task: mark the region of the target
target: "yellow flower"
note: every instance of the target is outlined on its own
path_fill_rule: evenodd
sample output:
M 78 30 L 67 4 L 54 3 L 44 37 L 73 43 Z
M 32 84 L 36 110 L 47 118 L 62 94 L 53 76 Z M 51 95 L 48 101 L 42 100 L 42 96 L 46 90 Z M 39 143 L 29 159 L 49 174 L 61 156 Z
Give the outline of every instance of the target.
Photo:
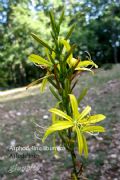
M 86 67 L 91 66 L 97 68 L 99 67 L 90 59 L 88 60 L 80 61 L 75 69 L 75 70 L 80 71 L 91 71 L 93 74 L 93 71 L 89 68 Z M 68 64 L 70 68 L 76 65 L 79 60 L 74 58 L 72 54 L 73 53 L 71 53 L 68 58 L 67 61 Z M 67 52 L 69 52 L 71 48 L 70 44 L 64 39 L 60 39 L 60 41 L 64 46 Z
M 104 132 L 105 132 L 105 129 L 101 126 L 96 126 L 92 125 L 94 124 L 105 119 L 105 116 L 101 114 L 93 115 L 92 116 L 88 115 L 90 112 L 92 107 L 88 106 L 80 113 L 78 111 L 78 104 L 76 99 L 74 95 L 73 94 L 69 94 L 72 111 L 72 117 L 68 115 L 64 112 L 56 108 L 53 108 L 49 110 L 51 112 L 61 117 L 61 120 L 56 120 L 53 125 L 52 125 L 47 129 L 43 138 L 43 143 L 47 136 L 56 131 L 64 130 L 70 128 L 72 128 L 74 133 L 75 131 L 77 135 L 78 145 L 78 150 L 80 155 L 82 155 L 83 150 L 84 152 L 85 157 L 89 156 L 88 155 L 88 150 L 85 136 L 84 135 L 85 133 Z

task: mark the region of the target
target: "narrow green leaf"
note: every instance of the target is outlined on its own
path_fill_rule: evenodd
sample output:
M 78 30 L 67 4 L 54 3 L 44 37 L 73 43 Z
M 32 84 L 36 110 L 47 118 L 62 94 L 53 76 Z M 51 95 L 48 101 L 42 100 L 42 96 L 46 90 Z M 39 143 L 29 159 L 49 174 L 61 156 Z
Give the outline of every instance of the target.
M 47 44 L 48 43 L 42 40 L 36 35 L 33 33 L 31 33 L 32 37 L 43 46 L 47 48 L 51 51 L 53 51 L 53 49 Z
M 101 126 L 86 126 L 82 128 L 82 131 L 85 132 L 105 132 L 105 128 L 104 128 Z
M 28 57 L 31 62 L 36 63 L 40 65 L 42 65 L 47 67 L 51 67 L 52 64 L 51 63 L 40 56 L 35 54 L 32 54 Z
M 78 79 L 76 79 L 76 80 L 73 84 L 71 88 L 71 93 L 78 82 Z
M 53 89 L 51 85 L 49 88 L 51 92 L 56 99 L 60 101 L 60 98 L 56 91 L 55 92 L 54 87 Z
M 48 78 L 48 81 L 57 89 L 58 88 L 55 82 L 53 82 L 55 81 L 50 78 Z
M 57 49 L 58 47 L 58 42 L 56 36 L 58 36 L 54 34 L 54 31 L 51 31 L 51 35 L 56 46 Z
M 64 8 L 63 8 L 59 21 L 59 26 L 60 26 L 64 18 Z
M 49 14 L 51 22 L 52 29 L 54 33 L 55 36 L 55 38 L 58 32 L 59 34 L 56 23 L 55 22 L 53 11 L 50 11 Z
M 56 25 L 57 36 L 58 36 L 60 31 L 60 26 L 57 22 Z
M 78 105 L 80 103 L 82 99 L 86 96 L 88 89 L 89 88 L 84 88 L 86 89 L 83 89 L 79 96 L 77 102 L 78 100 Z
M 65 80 L 65 92 L 68 93 L 70 92 L 70 81 L 67 77 Z
M 76 24 L 72 25 L 65 38 L 66 40 L 69 39 L 69 38 L 71 35 L 76 25 L 74 25 Z
M 41 80 L 45 77 L 41 78 L 40 78 L 34 81 L 28 85 L 27 85 L 26 89 L 27 89 L 35 85 L 36 85 L 41 82 Z
M 83 138 L 79 128 L 77 126 L 76 128 L 77 137 L 78 143 L 78 151 L 80 155 L 82 155 L 83 147 Z
M 58 121 L 55 123 L 47 129 L 42 140 L 44 142 L 47 137 L 52 133 L 56 131 L 61 131 L 59 130 L 67 129 L 73 126 L 73 123 L 68 121 Z
M 34 81 L 27 86 L 26 89 L 28 89 L 28 88 L 33 86 L 41 82 L 41 80 L 42 80 L 49 77 L 54 76 L 52 73 L 51 75 L 47 75 L 41 78 L 39 78 L 39 79 Z
M 69 94 L 70 98 L 70 101 L 72 108 L 74 118 L 77 119 L 79 115 L 78 108 L 77 100 L 76 99 L 74 95 L 73 94 Z
M 83 143 L 84 155 L 87 159 L 88 156 L 88 147 L 86 139 L 84 135 L 82 135 L 83 137 Z
M 41 93 L 43 93 L 47 84 L 48 80 L 46 77 L 45 79 L 43 79 L 40 89 Z
M 53 53 L 52 54 L 49 54 L 50 60 L 51 60 L 52 64 L 55 64 L 55 61 L 54 61 L 55 57 L 53 56 Z M 53 52 L 53 51 L 52 51 Z
M 62 111 L 55 108 L 53 108 L 49 110 L 50 112 L 54 113 L 63 118 L 64 118 L 69 121 L 72 122 L 72 118 L 66 114 Z
M 87 106 L 82 112 L 82 114 L 81 112 L 78 118 L 78 122 L 79 121 L 83 118 L 91 111 L 91 107 L 89 106 Z

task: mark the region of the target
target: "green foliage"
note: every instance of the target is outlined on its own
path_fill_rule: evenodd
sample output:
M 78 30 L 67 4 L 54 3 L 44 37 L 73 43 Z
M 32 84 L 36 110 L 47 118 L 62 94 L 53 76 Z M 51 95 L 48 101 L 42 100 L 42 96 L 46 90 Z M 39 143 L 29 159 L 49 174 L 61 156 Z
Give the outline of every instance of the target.
M 86 106 L 80 113 L 78 110 L 78 103 L 83 99 L 87 92 L 87 89 L 84 89 L 78 99 L 74 96 L 73 90 L 76 84 L 73 85 L 73 80 L 78 78 L 78 73 L 80 76 L 83 71 L 89 71 L 93 73 L 92 67 L 97 68 L 99 67 L 91 60 L 90 56 L 87 52 L 87 59 L 83 60 L 78 58 L 78 59 L 74 58 L 73 54 L 74 48 L 75 50 L 76 45 L 72 46 L 70 45 L 69 41 L 64 38 L 60 36 L 60 26 L 62 22 L 63 18 L 63 10 L 60 17 L 57 22 L 52 11 L 49 13 L 52 30 L 51 36 L 53 41 L 53 45 L 44 43 L 44 40 L 39 39 L 36 35 L 32 36 L 45 48 L 45 52 L 48 57 L 44 59 L 43 57 L 33 54 L 30 55 L 29 58 L 35 65 L 40 66 L 46 70 L 46 76 L 43 77 L 42 84 L 43 89 L 45 89 L 46 81 L 50 83 L 50 90 L 54 97 L 58 100 L 57 105 L 49 110 L 52 114 L 52 123 L 46 130 L 42 140 L 44 142 L 47 137 L 53 133 L 57 132 L 60 139 L 63 145 L 70 154 L 72 158 L 73 168 L 71 175 L 75 179 L 79 179 L 79 175 L 81 175 L 82 168 L 78 169 L 76 166 L 76 155 L 75 148 L 77 143 L 78 147 L 78 152 L 80 156 L 84 155 L 87 159 L 88 155 L 88 147 L 86 138 L 86 134 L 94 135 L 94 133 L 98 133 L 105 132 L 105 129 L 101 126 L 95 124 L 105 119 L 105 116 L 101 114 L 90 115 L 91 110 L 91 106 Z M 55 142 L 55 135 L 52 141 Z M 35 84 L 33 82 L 30 86 Z M 67 35 L 71 35 L 68 32 Z
M 120 2 L 116 1 L 112 2 L 102 1 L 91 1 L 85 0 L 82 4 L 78 3 L 74 5 L 74 9 L 78 8 L 79 9 L 75 15 L 72 14 L 71 17 L 72 18 L 70 24 L 76 22 L 76 28 L 73 35 L 72 35 L 71 39 L 72 43 L 77 42 L 78 46 L 76 53 L 77 54 L 79 53 L 81 55 L 83 51 L 87 51 L 91 52 L 92 56 L 93 56 L 95 61 L 100 65 L 106 63 L 118 63 L 120 58 L 119 59 L 120 53 L 119 55 L 120 47 L 120 43 L 119 45 L 120 37 L 120 13 L 119 9 L 120 5 Z
M 61 40 L 64 35 L 65 36 L 65 40 L 70 39 L 73 45 L 68 53 L 65 58 L 71 54 L 74 49 L 74 57 L 83 56 L 84 58 L 84 51 L 89 51 L 97 64 L 101 65 L 105 63 L 119 63 L 120 51 L 120 13 L 119 9 L 120 3 L 117 1 L 111 2 L 113 1 L 90 1 L 86 0 L 84 1 L 70 0 L 72 1 L 55 0 L 51 2 L 50 0 L 46 1 L 39 1 L 37 0 L 33 2 L 29 0 L 22 0 L 24 1 L 16 0 L 10 0 L 5 2 L 0 0 L 0 5 L 1 15 L 2 19 L 0 19 L 0 40 L 1 38 L 0 47 L 0 77 L 1 75 L 0 84 L 2 87 L 11 86 L 17 86 L 24 85 L 32 81 L 37 78 L 39 78 L 45 73 L 44 70 L 34 66 L 26 60 L 28 56 L 31 52 L 40 54 L 45 58 L 46 58 L 43 48 L 44 44 L 45 47 L 52 51 L 52 49 L 49 49 L 53 42 L 57 43 L 56 36 L 59 33 Z M 49 10 L 51 7 L 57 13 L 56 18 L 57 22 L 58 23 L 54 24 L 54 18 L 53 13 L 50 13 L 51 23 L 53 28 L 54 29 L 50 31 L 50 24 L 48 20 Z M 32 37 L 41 43 L 36 43 L 34 52 L 33 51 L 32 43 L 35 41 L 28 36 L 33 31 Z M 65 12 L 64 8 L 59 19 L 58 15 L 61 10 L 63 5 L 67 8 Z M 51 33 L 53 39 L 51 42 L 50 34 Z M 75 48 L 74 43 L 77 43 L 77 48 Z M 41 41 L 41 37 L 44 37 L 44 41 Z M 61 22 L 63 27 L 60 29 Z M 66 21 L 63 21 L 65 16 Z M 75 32 L 72 34 L 73 30 Z
M 38 67 L 34 67 L 28 60 L 27 62 L 28 56 L 32 51 L 33 49 L 31 45 L 34 40 L 33 39 L 29 37 L 29 35 L 32 31 L 37 34 L 46 36 L 46 40 L 47 40 L 49 36 L 49 28 L 46 28 L 46 31 L 44 30 L 47 25 L 48 21 L 48 19 L 44 13 L 43 11 L 39 12 L 31 11 L 29 5 L 28 7 L 29 2 L 28 0 L 26 1 L 20 1 L 20 2 L 16 4 L 16 1 L 12 2 L 10 1 L 8 5 L 8 10 L 7 19 L 5 23 L 1 25 L 2 27 L 2 34 L 0 46 L 1 49 L 0 56 L 1 63 L 0 68 L 0 74 L 2 74 L 2 78 L 6 83 L 7 84 L 14 86 L 21 85 L 23 85 L 38 77 L 40 77 L 45 72 L 43 70 L 37 71 Z M 36 52 L 38 48 L 39 50 L 39 47 L 37 43 L 36 45 Z M 0 85 L 4 85 L 3 81 Z M 34 21 L 32 21 L 32 20 L 34 16 Z M 33 75 L 34 72 L 34 77 Z

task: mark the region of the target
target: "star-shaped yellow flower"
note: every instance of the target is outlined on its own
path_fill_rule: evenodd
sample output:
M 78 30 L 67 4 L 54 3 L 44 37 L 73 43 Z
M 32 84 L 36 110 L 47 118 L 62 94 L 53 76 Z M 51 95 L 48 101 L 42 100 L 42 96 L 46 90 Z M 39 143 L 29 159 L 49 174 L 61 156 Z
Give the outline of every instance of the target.
M 47 129 L 43 138 L 43 143 L 47 136 L 56 131 L 59 131 L 64 130 L 70 128 L 72 128 L 73 132 L 76 132 L 77 136 L 78 144 L 78 149 L 80 156 L 84 150 L 85 157 L 89 156 L 88 155 L 88 151 L 86 139 L 84 134 L 86 133 L 93 132 L 91 133 L 98 132 L 105 132 L 105 129 L 101 126 L 96 126 L 92 125 L 94 124 L 105 119 L 105 116 L 101 114 L 93 115 L 92 116 L 88 115 L 90 112 L 92 107 L 88 106 L 80 113 L 78 111 L 78 104 L 76 99 L 74 95 L 73 94 L 69 94 L 72 111 L 72 116 L 67 115 L 66 113 L 56 108 L 53 108 L 48 111 L 52 112 L 62 118 L 60 119 L 55 121 L 53 125 L 52 125 Z

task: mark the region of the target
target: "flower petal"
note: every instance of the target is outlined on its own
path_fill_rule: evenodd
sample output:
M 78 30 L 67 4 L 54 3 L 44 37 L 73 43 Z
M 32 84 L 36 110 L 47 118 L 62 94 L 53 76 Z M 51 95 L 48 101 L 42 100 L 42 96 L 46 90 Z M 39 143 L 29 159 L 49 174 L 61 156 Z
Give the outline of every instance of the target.
M 105 128 L 104 128 L 101 126 L 86 126 L 82 128 L 82 131 L 85 132 L 105 132 Z
M 91 116 L 87 119 L 79 121 L 81 124 L 91 124 L 99 122 L 105 119 L 106 117 L 105 116 L 101 114 L 99 114 Z
M 78 118 L 78 122 L 79 121 L 83 118 L 91 111 L 91 107 L 89 106 L 87 106 L 82 112 L 79 116 Z
M 71 47 L 67 40 L 63 39 L 60 39 L 60 43 L 62 43 L 66 49 L 68 51 L 69 51 Z
M 77 67 L 86 67 L 90 65 L 95 66 L 93 67 L 98 68 L 98 64 L 97 66 L 92 60 L 88 61 L 90 60 L 83 60 L 85 61 L 81 61 L 78 65 Z
M 88 147 L 86 139 L 86 138 L 83 134 L 83 144 L 84 154 L 87 159 L 88 156 Z
M 71 122 L 73 121 L 72 118 L 62 111 L 58 109 L 54 108 L 50 109 L 49 111 L 56 114 L 61 117 L 62 117 Z
M 78 151 L 80 155 L 82 155 L 83 147 L 83 138 L 79 128 L 77 127 L 75 128 L 76 130 L 78 143 Z
M 47 137 L 52 133 L 56 131 L 58 131 L 69 128 L 73 126 L 73 123 L 68 121 L 57 121 L 57 122 L 50 126 L 46 131 L 42 140 L 44 142 Z
M 71 47 L 68 41 L 64 39 L 60 39 L 60 44 L 61 42 L 64 46 L 67 52 L 71 49 Z M 73 57 L 72 52 L 69 56 L 68 61 L 69 62 L 72 58 Z
M 73 94 L 69 94 L 70 98 L 70 100 L 72 108 L 74 118 L 75 118 L 76 120 L 79 115 L 78 108 L 78 104 L 76 99 L 74 95 Z

